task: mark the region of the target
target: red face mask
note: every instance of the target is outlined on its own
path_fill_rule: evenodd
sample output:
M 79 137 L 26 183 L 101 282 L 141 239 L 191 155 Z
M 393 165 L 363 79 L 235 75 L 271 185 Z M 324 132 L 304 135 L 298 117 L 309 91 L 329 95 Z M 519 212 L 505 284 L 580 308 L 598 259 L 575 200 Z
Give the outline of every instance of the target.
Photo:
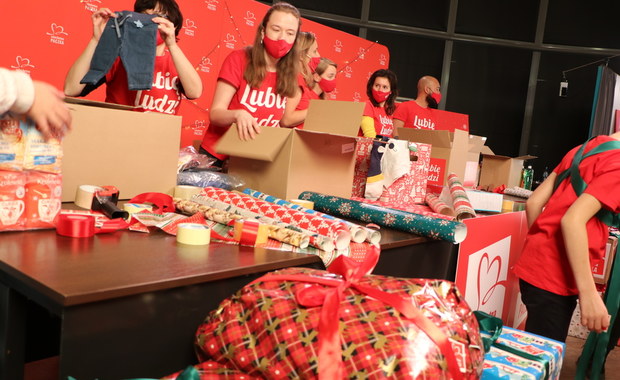
M 319 87 L 326 93 L 332 92 L 336 87 L 336 79 L 329 80 L 322 78 L 318 83 Z
M 381 103 L 387 100 L 388 97 L 390 96 L 391 92 L 377 91 L 379 90 L 372 89 L 372 95 L 374 99 L 377 103 Z
M 429 95 L 437 102 L 438 105 L 440 102 L 442 97 L 441 93 L 434 92 Z
M 312 73 L 314 73 L 319 64 L 321 60 L 321 57 L 313 57 L 309 59 L 308 65 Z
M 263 38 L 263 44 L 268 54 L 274 58 L 277 59 L 284 57 L 292 48 L 294 44 L 286 42 L 284 39 L 278 40 L 273 40 L 265 35 Z

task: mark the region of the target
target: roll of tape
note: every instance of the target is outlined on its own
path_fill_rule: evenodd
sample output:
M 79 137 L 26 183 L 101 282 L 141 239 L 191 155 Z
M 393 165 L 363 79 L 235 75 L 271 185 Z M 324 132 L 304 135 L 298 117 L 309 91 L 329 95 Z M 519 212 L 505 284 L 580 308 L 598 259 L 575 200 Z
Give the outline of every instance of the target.
M 138 213 L 144 210 L 151 211 L 153 209 L 152 205 L 143 204 L 135 203 L 125 203 L 122 208 L 130 214 Z
M 59 214 L 59 215 L 56 227 L 57 234 L 70 237 L 90 237 L 95 235 L 95 217 L 91 215 L 67 214 Z
M 94 195 L 96 191 L 105 190 L 101 187 L 92 185 L 80 185 L 77 190 L 74 203 L 78 206 L 85 209 L 91 209 L 92 204 Z
M 174 197 L 186 200 L 190 200 L 193 195 L 198 194 L 202 191 L 201 187 L 194 186 L 180 185 L 175 187 L 174 192 Z
M 298 205 L 305 208 L 313 210 L 314 208 L 314 202 L 305 200 L 297 199 L 291 199 L 290 202 L 291 203 Z
M 210 243 L 210 231 L 209 227 L 201 224 L 191 223 L 182 223 L 177 226 L 177 242 L 182 244 L 193 245 L 205 245 Z

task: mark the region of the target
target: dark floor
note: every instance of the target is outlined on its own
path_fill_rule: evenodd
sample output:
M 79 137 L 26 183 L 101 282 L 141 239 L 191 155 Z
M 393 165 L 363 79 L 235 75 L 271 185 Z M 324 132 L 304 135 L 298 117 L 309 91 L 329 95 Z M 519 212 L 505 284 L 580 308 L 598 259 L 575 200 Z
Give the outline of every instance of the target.
M 576 368 L 576 363 L 579 356 L 585 343 L 585 340 L 569 336 L 566 342 L 566 351 L 563 365 L 561 373 L 560 380 L 571 380 L 575 378 Z M 605 379 L 620 379 L 620 347 L 616 347 L 616 349 L 610 353 L 606 362 L 605 371 L 606 375 Z

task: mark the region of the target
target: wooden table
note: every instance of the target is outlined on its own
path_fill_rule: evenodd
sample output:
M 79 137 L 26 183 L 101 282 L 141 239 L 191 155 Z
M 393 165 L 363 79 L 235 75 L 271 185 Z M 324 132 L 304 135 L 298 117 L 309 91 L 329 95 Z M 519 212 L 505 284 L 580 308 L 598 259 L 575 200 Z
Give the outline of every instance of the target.
M 293 266 L 324 268 L 317 256 L 215 243 L 208 246 L 185 246 L 177 244 L 174 237 L 159 231 L 149 234 L 125 231 L 78 239 L 59 236 L 52 230 L 1 233 L 0 238 L 0 348 L 4 354 L 0 358 L 0 379 L 14 380 L 23 378 L 27 307 L 30 302 L 49 311 L 60 319 L 59 356 L 59 378 L 66 379 L 68 375 L 80 380 L 97 378 L 101 380 L 140 377 L 158 378 L 194 363 L 193 339 L 196 327 L 221 301 L 252 280 L 272 270 Z M 453 279 L 456 260 L 454 246 L 446 242 L 430 242 L 421 237 L 396 231 L 384 230 L 381 259 L 374 273 L 407 277 L 428 277 Z
M 31 300 L 58 316 L 61 320 L 59 378 L 70 376 L 80 379 L 116 379 L 132 377 L 161 377 L 196 361 L 192 343 L 194 330 L 210 310 L 215 309 L 221 300 L 230 295 L 247 283 L 268 271 L 293 266 L 324 267 L 317 256 L 281 251 L 213 243 L 209 247 L 177 245 L 174 237 L 160 231 L 149 234 L 124 231 L 78 239 L 59 236 L 52 230 L 32 232 L 0 234 L 0 331 L 0 346 L 4 354 L 0 359 L 0 377 L 9 380 L 21 379 L 23 375 L 26 301 Z

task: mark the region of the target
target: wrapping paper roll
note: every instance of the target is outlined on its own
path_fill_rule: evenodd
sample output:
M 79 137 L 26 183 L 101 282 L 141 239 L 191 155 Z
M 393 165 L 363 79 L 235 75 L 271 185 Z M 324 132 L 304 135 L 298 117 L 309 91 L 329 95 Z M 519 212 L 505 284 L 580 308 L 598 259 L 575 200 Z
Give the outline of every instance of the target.
M 187 200 L 191 199 L 192 195 L 198 194 L 202 191 L 202 187 L 183 185 L 179 185 L 174 188 L 174 198 L 178 198 Z
M 190 245 L 205 245 L 210 243 L 210 229 L 206 226 L 201 224 L 191 223 L 182 223 L 177 225 L 177 230 L 176 239 L 178 243 Z
M 444 202 L 436 195 L 432 193 L 427 193 L 425 199 L 425 203 L 435 212 L 440 214 L 454 217 L 455 213 L 453 209 L 449 205 Z
M 125 203 L 122 208 L 130 214 L 133 214 L 138 213 L 144 210 L 151 212 L 153 208 L 151 205 L 134 203 Z
M 334 242 L 337 249 L 346 249 L 349 245 L 351 241 L 351 234 L 346 224 L 312 215 L 285 207 L 254 198 L 245 194 L 227 191 L 222 189 L 211 187 L 206 187 L 201 194 L 213 199 L 219 200 L 236 206 L 285 223 L 293 225 L 304 230 L 310 231 L 324 237 L 331 238 Z
M 313 210 L 314 208 L 314 203 L 310 201 L 303 200 L 297 199 L 291 199 L 289 202 L 293 204 L 298 205 L 306 209 Z
M 460 221 L 464 219 L 476 217 L 476 214 L 462 185 L 458 177 L 453 173 L 449 173 L 447 180 L 451 196 L 452 196 L 453 202 L 454 211 L 456 215 L 456 219 Z
M 227 225 L 233 221 L 252 218 L 268 224 L 269 237 L 275 240 L 297 247 L 304 249 L 310 244 L 311 237 L 311 233 L 306 233 L 288 228 L 284 224 L 237 207 L 207 198 L 200 195 L 195 195 L 191 201 L 177 199 L 175 202 L 177 209 L 184 213 L 192 215 L 198 212 L 203 214 L 205 218 L 222 224 Z M 333 244 L 326 242 L 324 246 L 333 250 Z M 313 245 L 315 247 L 321 249 L 321 247 Z M 321 245 L 318 241 L 314 243 Z
M 416 234 L 434 239 L 446 240 L 455 243 L 459 243 L 463 241 L 467 234 L 467 228 L 465 224 L 448 220 L 429 217 L 374 205 L 339 197 L 312 192 L 303 192 L 299 198 L 313 201 L 317 210 L 349 218 L 353 218 L 365 222 L 372 222 L 386 227 Z
M 504 189 L 504 194 L 515 196 L 528 199 L 531 195 L 533 191 L 525 189 L 526 188 L 516 187 L 510 187 L 512 188 L 508 188 Z
M 381 237 L 379 231 L 360 226 L 354 223 L 349 222 L 321 212 L 302 206 L 300 203 L 305 202 L 309 202 L 314 207 L 313 202 L 302 200 L 296 200 L 301 202 L 299 203 L 295 203 L 277 198 L 252 189 L 247 188 L 242 192 L 255 198 L 259 199 L 295 210 L 318 216 L 327 219 L 343 223 L 348 227 L 353 241 L 357 243 L 368 241 L 374 244 L 379 244 Z

